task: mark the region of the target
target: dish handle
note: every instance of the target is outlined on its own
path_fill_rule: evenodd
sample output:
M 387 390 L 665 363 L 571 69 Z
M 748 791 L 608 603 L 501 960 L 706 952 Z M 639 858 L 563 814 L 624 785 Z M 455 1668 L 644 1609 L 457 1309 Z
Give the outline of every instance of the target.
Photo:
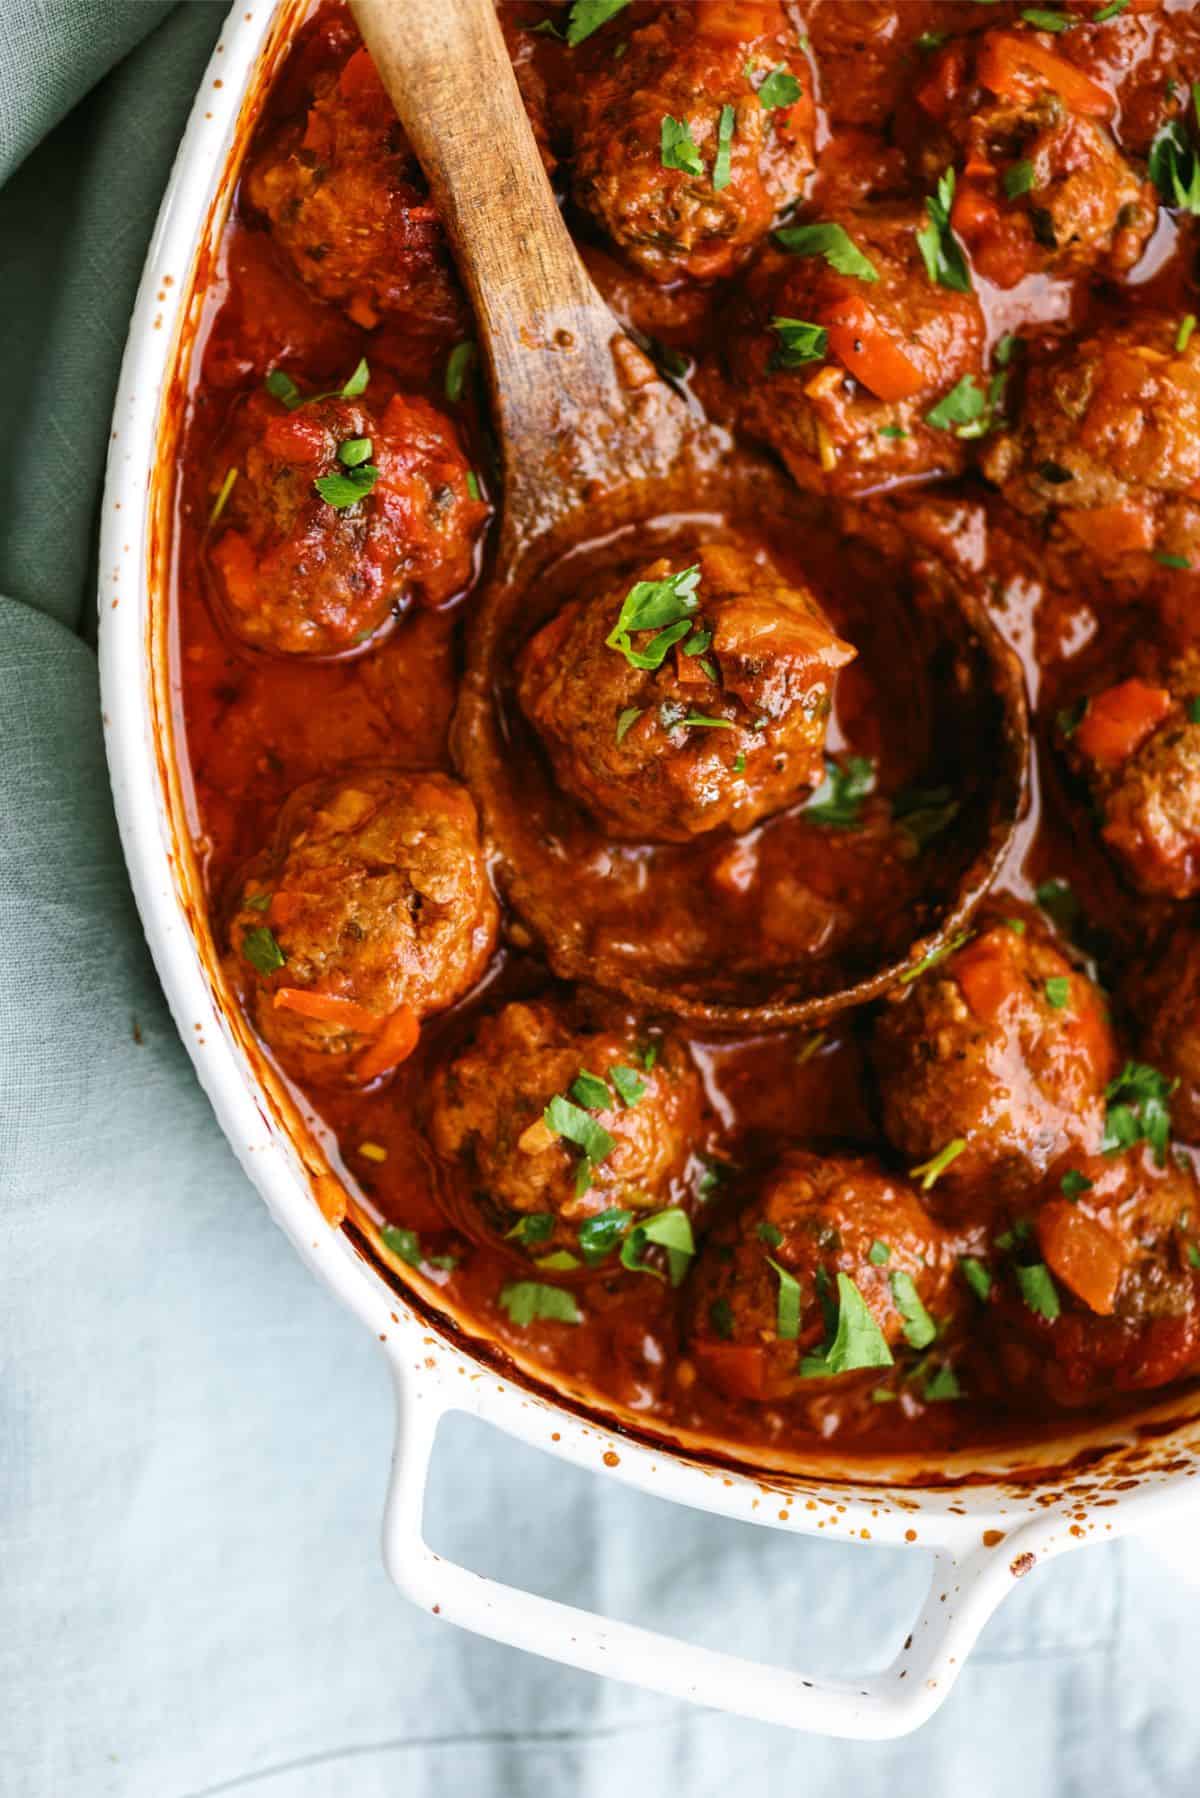
M 423 1609 L 478 1634 L 561 1663 L 737 1715 L 834 1737 L 877 1740 L 904 1736 L 922 1725 L 942 1705 L 984 1624 L 1018 1578 L 1046 1548 L 1037 1523 L 1008 1533 L 1002 1554 L 983 1547 L 961 1554 L 933 1547 L 931 1581 L 915 1623 L 896 1658 L 881 1671 L 857 1680 L 835 1682 L 718 1651 L 565 1604 L 486 1578 L 433 1552 L 423 1538 L 423 1520 L 427 1482 L 439 1424 L 447 1413 L 459 1408 L 419 1383 L 405 1378 L 397 1367 L 398 1429 L 384 1525 L 384 1560 L 390 1576 L 404 1595 Z

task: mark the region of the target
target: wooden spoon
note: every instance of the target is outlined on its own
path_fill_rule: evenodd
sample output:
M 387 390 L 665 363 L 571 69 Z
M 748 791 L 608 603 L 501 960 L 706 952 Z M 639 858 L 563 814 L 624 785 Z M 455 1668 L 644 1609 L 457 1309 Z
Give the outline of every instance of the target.
M 454 729 L 455 759 L 480 804 L 508 899 L 538 937 L 560 977 L 616 988 L 643 1004 L 724 1028 L 809 1023 L 879 992 L 961 927 L 997 872 L 1024 799 L 1029 734 L 1019 666 L 977 605 L 952 621 L 954 633 L 966 638 L 999 723 L 995 752 L 995 784 L 979 854 L 905 957 L 814 992 L 811 966 L 755 980 L 744 995 L 696 992 L 665 971 L 635 974 L 582 939 L 577 919 L 559 916 L 564 888 L 561 853 L 531 832 L 501 696 L 530 614 L 525 601 L 548 570 L 576 545 L 635 522 L 775 505 L 789 487 L 779 471 L 691 409 L 621 328 L 596 291 L 564 226 L 523 104 L 491 0 L 350 0 L 351 9 L 425 173 L 474 307 L 501 447 L 504 509 L 490 578 L 472 602 L 472 622 Z

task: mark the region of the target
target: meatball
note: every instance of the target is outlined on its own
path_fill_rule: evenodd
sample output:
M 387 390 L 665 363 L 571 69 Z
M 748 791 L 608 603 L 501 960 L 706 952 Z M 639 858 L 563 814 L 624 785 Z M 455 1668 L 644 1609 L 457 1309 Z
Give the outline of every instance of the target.
M 813 73 L 782 0 L 701 0 L 664 7 L 650 22 L 629 33 L 626 53 L 591 70 L 575 104 L 574 195 L 627 258 L 660 282 L 685 276 L 706 282 L 728 274 L 743 261 L 780 212 L 798 198 L 814 161 Z
M 475 541 L 489 509 L 470 492 L 470 471 L 452 424 L 428 402 L 396 393 L 385 399 L 382 377 L 370 383 L 380 397 L 348 397 L 342 392 L 301 402 L 293 389 L 285 402 L 262 390 L 243 399 L 214 462 L 209 563 L 219 603 L 234 634 L 254 647 L 289 656 L 331 655 L 358 646 L 412 599 L 434 607 L 468 586 L 474 573 Z
M 959 386 L 983 408 L 984 322 L 977 297 L 930 282 L 916 236 L 923 217 L 910 207 L 881 205 L 777 234 L 790 253 L 769 252 L 756 263 L 734 307 L 729 334 L 730 370 L 741 397 L 738 421 L 747 432 L 774 447 L 800 486 L 838 494 L 859 493 L 898 479 L 953 474 L 963 467 L 971 425 L 960 407 L 947 414 L 938 407 Z M 826 257 L 853 263 L 853 250 L 866 259 L 860 274 L 839 272 Z
M 1186 900 L 1200 890 L 1200 654 L 1193 649 L 1171 666 L 1160 682 L 1130 677 L 1086 701 L 1082 716 L 1076 724 L 1077 707 L 1060 717 L 1060 731 L 1066 733 L 1070 760 L 1086 775 L 1101 824 L 1101 835 L 1135 888 L 1149 895 Z
M 1106 126 L 1114 107 L 1109 91 L 1048 46 L 1043 34 L 1021 29 L 988 32 L 977 38 L 954 40 L 941 49 L 918 89 L 910 124 L 920 132 L 912 161 L 930 189 L 948 166 L 962 168 L 950 220 L 980 275 L 1006 289 L 1031 274 L 1126 273 L 1139 260 L 1158 218 L 1154 186 L 1141 178 L 1117 148 Z
M 1091 1152 L 1100 1146 L 1104 1117 L 1104 1089 L 1116 1070 L 1116 1049 L 1105 1004 L 1097 987 L 1068 960 L 1038 918 L 1015 904 L 1007 914 L 997 905 L 970 940 L 891 998 L 876 1025 L 873 1042 L 885 1133 L 897 1149 L 936 1176 L 938 1201 L 954 1208 L 982 1192 L 990 1203 L 1040 1177 L 1053 1161 L 1076 1146 Z
M 496 944 L 499 912 L 488 878 L 474 804 L 465 789 L 442 773 L 406 773 L 382 769 L 357 771 L 302 787 L 284 804 L 270 845 L 251 863 L 240 882 L 228 938 L 256 1030 L 290 1072 L 317 1085 L 360 1085 L 389 1071 L 415 1047 L 420 1020 L 457 1000 L 480 978 Z
M 700 1079 L 685 1045 L 674 1037 L 638 1032 L 627 1017 L 583 1019 L 559 1001 L 514 1002 L 482 1020 L 472 1042 L 437 1074 L 434 1084 L 429 1134 L 437 1151 L 460 1172 L 489 1229 L 507 1237 L 535 1258 L 571 1256 L 555 1265 L 599 1264 L 639 1220 L 672 1207 L 692 1208 L 706 1123 Z
M 910 1185 L 887 1174 L 874 1160 L 793 1151 L 767 1177 L 760 1194 L 710 1238 L 699 1257 L 691 1285 L 690 1349 L 705 1376 L 730 1396 L 760 1400 L 791 1397 L 833 1372 L 889 1365 L 902 1340 L 923 1348 L 933 1341 L 936 1325 L 930 1314 L 944 1308 L 953 1264 L 946 1239 Z M 851 1367 L 840 1368 L 846 1349 L 830 1354 L 842 1307 L 849 1307 L 860 1347 L 850 1352 Z
M 1139 1026 L 1138 1051 L 1143 1059 L 1176 1084 L 1171 1100 L 1172 1122 L 1177 1133 L 1189 1141 L 1200 1143 L 1200 934 L 1187 924 L 1176 929 L 1152 958 L 1131 972 L 1124 985 L 1122 998 Z
M 1114 1158 L 1077 1158 L 1038 1193 L 1030 1215 L 1019 1219 L 998 1241 L 1005 1255 L 987 1298 L 989 1319 L 999 1346 L 999 1371 L 1007 1387 L 1032 1387 L 1062 1406 L 1095 1402 L 1114 1390 L 1147 1389 L 1179 1377 L 1200 1362 L 1200 1251 L 1196 1243 L 1198 1189 L 1192 1167 L 1168 1157 L 1160 1168 L 1149 1149 Z
M 1090 544 L 1098 526 L 1119 518 L 1127 521 L 1121 537 L 1133 542 L 1139 517 L 1149 525 L 1141 547 L 1153 545 L 1153 513 L 1157 501 L 1192 494 L 1200 482 L 1200 333 L 1180 345 L 1180 317 L 1151 311 L 1129 323 L 1108 326 L 1080 339 L 1073 337 L 1042 361 L 1031 361 L 1017 427 L 988 442 L 983 469 L 1018 510 L 1032 514 L 1058 510 L 1072 530 Z
M 812 0 L 806 9 L 814 56 L 821 72 L 822 98 L 831 123 L 839 132 L 846 126 L 881 130 L 908 99 L 924 68 L 924 44 L 977 25 L 994 22 L 982 4 L 971 4 L 971 0 L 852 0 Z
M 358 325 L 370 330 L 384 319 L 423 336 L 457 337 L 469 320 L 440 225 L 418 165 L 367 51 L 358 47 L 337 71 L 327 69 L 318 74 L 306 117 L 288 123 L 253 156 L 241 192 L 251 209 L 265 218 L 272 235 L 302 281 L 322 298 L 342 306 Z
M 635 840 L 681 841 L 728 824 L 741 831 L 822 779 L 824 739 L 836 672 L 855 652 L 836 637 L 811 593 L 788 586 L 769 564 L 729 545 L 701 548 L 693 567 L 675 571 L 666 559 L 647 565 L 636 580 L 587 599 L 570 601 L 527 645 L 519 660 L 519 702 L 545 744 L 561 787 L 583 803 L 612 836 Z

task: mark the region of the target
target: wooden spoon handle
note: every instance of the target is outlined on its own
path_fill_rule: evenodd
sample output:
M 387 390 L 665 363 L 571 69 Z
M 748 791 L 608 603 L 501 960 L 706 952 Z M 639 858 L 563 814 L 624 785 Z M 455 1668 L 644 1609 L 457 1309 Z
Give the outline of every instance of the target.
M 562 221 L 519 92 L 491 0 L 351 0 L 352 12 L 424 170 L 469 292 L 489 361 L 497 423 L 505 446 L 506 512 L 541 493 L 542 512 L 555 514 L 554 489 L 579 483 L 562 461 L 563 437 L 599 411 L 618 421 L 628 404 L 621 376 L 645 379 L 646 368 L 595 291 Z

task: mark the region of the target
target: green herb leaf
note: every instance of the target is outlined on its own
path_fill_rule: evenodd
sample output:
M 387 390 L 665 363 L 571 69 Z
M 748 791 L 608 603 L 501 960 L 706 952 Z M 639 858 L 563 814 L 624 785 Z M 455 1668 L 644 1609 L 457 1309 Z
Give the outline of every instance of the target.
M 1090 700 L 1085 696 L 1070 706 L 1058 710 L 1055 715 L 1055 724 L 1061 735 L 1068 740 L 1073 736 L 1089 710 Z
M 1002 177 L 1002 187 L 1007 198 L 1014 199 L 1030 191 L 1035 185 L 1036 173 L 1033 163 L 1025 158 L 1009 165 L 1005 170 Z
M 1108 0 L 1108 4 L 1104 6 L 1095 14 L 1092 23 L 1097 24 L 1107 22 L 1122 13 L 1128 6 L 1130 0 Z
M 646 1093 L 646 1084 L 634 1068 L 619 1064 L 613 1064 L 608 1071 L 608 1077 L 626 1107 L 632 1107 L 639 1103 Z
M 1191 214 L 1200 213 L 1200 158 L 1193 143 L 1189 140 L 1183 116 L 1176 116 L 1165 123 L 1154 136 L 1149 153 L 1148 172 L 1162 199 L 1168 207 Z M 1193 84 L 1193 101 L 1195 105 L 1196 88 Z
M 270 928 L 264 925 L 242 932 L 241 947 L 243 956 L 261 975 L 268 976 L 286 966 L 286 958 Z
M 987 394 L 974 375 L 966 374 L 925 417 L 925 422 L 933 428 L 945 431 L 953 431 L 960 436 L 964 433 L 958 427 L 970 426 L 983 418 L 987 405 Z
M 697 713 L 688 713 L 679 721 L 683 726 L 691 728 L 709 728 L 734 729 L 736 725 L 730 720 L 717 718 Z
M 580 1266 L 579 1258 L 569 1251 L 564 1249 L 554 1251 L 550 1254 L 537 1258 L 535 1265 L 540 1269 L 551 1271 L 570 1271 Z
M 1186 711 L 1188 721 L 1193 724 L 1200 723 L 1200 696 L 1193 696 L 1187 700 Z
M 1070 884 L 1065 878 L 1053 877 L 1038 884 L 1035 890 L 1035 895 L 1038 905 L 1065 934 L 1070 935 L 1078 923 L 1081 913 L 1081 908 Z
M 1065 1009 L 1069 1002 L 1071 990 L 1069 976 L 1056 976 L 1045 979 L 1044 992 L 1048 1003 L 1053 1009 L 1060 1010 Z
M 767 75 L 758 90 L 759 103 L 763 109 L 768 110 L 790 107 L 801 97 L 803 89 L 800 82 L 782 63 Z
M 899 1270 L 890 1275 L 890 1284 L 894 1300 L 903 1320 L 903 1332 L 910 1346 L 920 1350 L 926 1347 L 935 1339 L 937 1333 L 936 1326 L 922 1302 L 911 1276 L 906 1272 Z
M 1191 565 L 1188 558 L 1164 551 L 1155 551 L 1152 558 L 1162 566 L 1176 570 L 1184 571 L 1189 570 Z
M 990 1296 L 992 1285 L 992 1276 L 986 1265 L 975 1256 L 964 1256 L 960 1258 L 959 1265 L 967 1284 L 976 1297 L 982 1302 L 986 1302 Z
M 1190 1266 L 1195 1269 L 1200 1267 L 1200 1249 L 1195 1242 L 1189 1242 L 1185 1245 L 1187 1258 Z
M 314 480 L 314 488 L 323 500 L 336 509 L 346 509 L 370 495 L 380 472 L 374 464 L 365 463 L 344 473 L 334 472 Z
M 872 1243 L 868 1252 L 868 1259 L 872 1265 L 878 1266 L 885 1265 L 890 1258 L 890 1248 L 888 1244 L 876 1238 Z
M 524 1246 L 535 1246 L 548 1240 L 553 1232 L 555 1224 L 555 1215 L 551 1211 L 542 1213 L 529 1213 L 522 1216 L 512 1228 L 505 1233 L 505 1240 L 516 1240 Z
M 703 1201 L 708 1202 L 728 1179 L 731 1171 L 728 1165 L 711 1157 L 702 1157 L 704 1170 L 697 1184 L 697 1195 Z
M 728 1299 L 721 1297 L 709 1306 L 708 1318 L 714 1332 L 721 1340 L 732 1340 L 734 1333 L 734 1315 Z
M 910 1178 L 920 1178 L 923 1191 L 930 1191 L 940 1176 L 967 1147 L 965 1139 L 955 1138 L 927 1162 L 909 1169 Z
M 628 0 L 574 0 L 567 25 L 566 40 L 569 46 L 575 47 L 621 11 L 628 4 Z
M 836 1277 L 838 1298 L 836 1331 L 829 1347 L 819 1354 L 804 1356 L 799 1369 L 803 1377 L 830 1377 L 861 1368 L 894 1365 L 894 1359 L 881 1330 L 856 1285 L 846 1274 L 839 1272 Z
M 364 356 L 358 363 L 350 376 L 340 390 L 341 397 L 349 399 L 359 397 L 366 389 L 369 383 L 370 373 L 367 360 Z
M 587 1113 L 563 1095 L 555 1095 L 544 1109 L 543 1118 L 548 1128 L 580 1148 L 591 1163 L 604 1161 L 615 1145 L 613 1137 Z
M 1072 1199 L 1078 1198 L 1083 1192 L 1093 1189 L 1093 1181 L 1077 1169 L 1069 1169 L 1061 1176 L 1060 1187 L 1063 1194 Z
M 337 452 L 338 460 L 347 468 L 354 469 L 369 461 L 372 454 L 372 439 L 365 437 L 346 439 L 339 444 Z
M 258 912 L 264 912 L 268 910 L 273 896 L 271 892 L 266 891 L 250 896 L 244 896 L 242 902 L 243 909 L 248 909 Z
M 774 1248 L 779 1247 L 783 1240 L 782 1231 L 774 1224 L 767 1220 L 761 1220 L 756 1228 L 756 1234 L 759 1240 Z
M 922 1389 L 922 1396 L 926 1402 L 940 1402 L 956 1400 L 962 1397 L 962 1387 L 952 1366 L 948 1363 L 943 1363 L 936 1371 L 926 1377 Z
M 769 322 L 770 328 L 780 337 L 780 345 L 771 355 L 770 366 L 774 369 L 793 369 L 824 359 L 827 353 L 828 337 L 826 328 L 805 321 L 784 317 L 772 317 Z
M 1152 1147 L 1157 1165 L 1164 1166 L 1171 1124 L 1169 1100 L 1178 1084 L 1177 1080 L 1169 1081 L 1155 1067 L 1129 1060 L 1118 1075 L 1105 1089 L 1107 1112 L 1101 1152 L 1111 1156 L 1144 1140 Z
M 506 1284 L 500 1292 L 499 1303 L 508 1313 L 513 1325 L 524 1328 L 536 1320 L 554 1321 L 571 1324 L 581 1323 L 582 1314 L 573 1295 L 566 1290 L 536 1281 L 520 1281 Z
M 672 1207 L 638 1222 L 622 1244 L 621 1263 L 629 1270 L 657 1274 L 657 1270 L 643 1263 L 644 1249 L 651 1244 L 656 1244 L 666 1251 L 670 1284 L 677 1288 L 685 1276 L 689 1262 L 695 1251 L 694 1237 L 688 1216 L 680 1207 Z
M 695 176 L 703 175 L 704 165 L 697 147 L 692 138 L 688 121 L 679 120 L 668 114 L 662 117 L 660 132 L 660 161 L 663 168 L 676 170 Z
M 909 438 L 910 432 L 904 428 L 896 425 L 888 425 L 880 428 L 877 433 L 880 437 L 895 440 Z
M 482 495 L 478 476 L 474 470 L 468 470 L 466 481 L 469 497 L 476 502 L 481 501 Z
M 960 810 L 960 804 L 948 786 L 927 789 L 913 788 L 897 794 L 893 801 L 893 820 L 909 838 L 915 852 L 919 853 L 949 826 Z
M 948 34 L 944 31 L 925 31 L 918 36 L 915 41 L 915 48 L 922 53 L 928 53 L 938 48 L 947 41 Z
M 1187 313 L 1181 321 L 1176 334 L 1174 345 L 1176 352 L 1181 353 L 1185 351 L 1196 328 L 1197 318 L 1195 314 Z
M 731 104 L 724 104 L 721 110 L 718 128 L 717 149 L 713 167 L 712 182 L 714 191 L 722 191 L 731 181 L 731 150 L 736 120 L 736 110 Z
M 626 595 L 616 622 L 606 641 L 606 645 L 621 652 L 632 667 L 654 671 L 661 666 L 670 647 L 691 631 L 692 620 L 700 605 L 696 590 L 700 580 L 699 564 L 659 580 L 637 582 Z M 658 633 L 643 650 L 634 649 L 631 640 L 632 633 L 653 630 Z
M 413 1267 L 419 1267 L 423 1260 L 418 1235 L 415 1231 L 386 1224 L 380 1231 L 381 1239 L 389 1251 Z
M 1030 7 L 1023 9 L 1020 16 L 1026 22 L 1038 29 L 1054 33 L 1059 33 L 1069 30 L 1079 22 L 1057 10 Z
M 768 1255 L 765 1259 L 778 1276 L 779 1282 L 776 1328 L 777 1337 L 782 1340 L 794 1340 L 798 1338 L 801 1309 L 801 1292 L 800 1283 L 793 1274 Z
M 1032 1311 L 1050 1321 L 1057 1319 L 1062 1311 L 1057 1289 L 1049 1271 L 1043 1263 L 1038 1262 L 1031 1265 L 1016 1265 L 1014 1270 L 1020 1292 L 1026 1306 Z
M 917 964 L 901 973 L 899 977 L 899 984 L 907 985 L 949 957 L 968 941 L 971 933 L 965 930 L 957 933 L 945 943 L 928 952 Z
M 862 801 L 875 789 L 875 764 L 867 758 L 851 755 L 843 766 L 827 758 L 825 777 L 803 810 L 806 819 L 833 829 L 855 829 L 860 825 Z
M 1003 920 L 1004 926 L 1017 936 L 1025 936 L 1027 929 L 1026 922 L 1022 919 L 1016 918 L 1008 918 Z
M 456 345 L 451 351 L 447 360 L 444 379 L 445 398 L 452 404 L 458 404 L 462 398 L 467 378 L 478 357 L 478 346 L 474 340 L 466 340 Z
M 616 744 L 621 744 L 636 721 L 642 715 L 645 708 L 637 707 L 630 707 L 621 711 L 618 717 L 615 734 Z
M 603 1110 L 612 1106 L 612 1095 L 605 1080 L 583 1069 L 576 1077 L 569 1089 L 571 1098 L 578 1104 L 588 1110 Z
M 872 283 L 878 280 L 878 271 L 839 223 L 818 223 L 810 225 L 783 228 L 774 233 L 775 242 L 788 253 L 799 255 L 821 255 L 835 271 Z
M 738 752 L 732 765 L 732 769 L 734 773 L 744 773 L 746 766 L 746 756 L 744 752 Z
M 289 411 L 297 409 L 303 404 L 303 398 L 295 381 L 282 369 L 274 369 L 266 377 L 264 384 L 266 391 L 283 404 Z
M 633 1218 L 633 1213 L 626 1209 L 611 1207 L 586 1219 L 579 1225 L 577 1236 L 581 1252 L 589 1265 L 596 1265 L 607 1257 L 624 1235 Z
M 210 512 L 208 523 L 210 528 L 216 524 L 224 510 L 239 474 L 239 469 L 235 465 L 227 471 Z
M 939 179 L 934 193 L 925 198 L 927 222 L 916 230 L 917 243 L 929 280 L 963 294 L 973 291 L 970 272 L 965 254 L 953 231 L 950 220 L 955 190 L 955 175 L 952 167 L 948 167 Z

